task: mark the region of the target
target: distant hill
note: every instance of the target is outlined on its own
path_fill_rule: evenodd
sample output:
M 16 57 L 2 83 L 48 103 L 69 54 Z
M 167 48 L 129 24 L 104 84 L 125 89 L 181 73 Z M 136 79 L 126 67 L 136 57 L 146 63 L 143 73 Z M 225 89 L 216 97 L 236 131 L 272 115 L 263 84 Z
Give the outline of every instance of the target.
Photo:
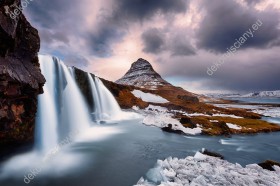
M 240 96 L 243 97 L 279 97 L 280 99 L 280 90 L 275 90 L 277 91 L 265 91 L 255 92 Z

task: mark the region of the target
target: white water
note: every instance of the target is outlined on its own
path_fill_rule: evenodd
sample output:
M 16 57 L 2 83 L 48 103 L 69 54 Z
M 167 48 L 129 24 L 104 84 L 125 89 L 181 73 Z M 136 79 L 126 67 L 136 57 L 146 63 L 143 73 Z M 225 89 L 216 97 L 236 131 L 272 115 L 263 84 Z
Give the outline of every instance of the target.
M 41 150 L 46 149 L 44 150 L 49 150 L 55 146 L 58 142 L 57 127 L 58 120 L 56 113 L 56 109 L 54 100 L 52 98 L 54 97 L 55 93 L 55 79 L 53 75 L 55 72 L 55 64 L 53 63 L 41 63 L 41 70 L 44 75 L 45 73 L 45 77 L 48 82 L 44 87 L 44 94 L 38 96 L 38 114 L 36 120 L 36 132 L 35 137 L 36 145 L 36 149 Z M 44 61 L 41 58 L 40 61 Z
M 6 161 L 0 168 L 0 181 L 7 178 L 17 177 L 21 180 L 33 170 L 40 170 L 38 177 L 46 175 L 50 175 L 57 176 L 71 172 L 75 172 L 78 166 L 80 172 L 86 159 L 83 151 L 76 150 L 80 148 L 87 148 L 85 144 L 107 139 L 112 136 L 124 132 L 115 126 L 98 125 L 94 125 L 90 118 L 91 114 L 77 85 L 75 79 L 75 69 L 66 67 L 62 61 L 54 57 L 48 56 L 39 56 L 41 70 L 47 81 L 44 87 L 44 93 L 38 97 L 38 113 L 36 119 L 35 148 L 31 151 L 23 154 L 17 155 Z M 123 113 L 112 95 L 97 77 L 91 83 L 96 87 L 92 89 L 93 91 L 94 99 L 98 105 L 96 112 L 101 114 L 99 116 L 102 120 L 105 114 L 107 120 L 117 117 L 119 112 Z M 127 118 L 131 116 L 135 117 L 137 115 L 127 113 L 121 118 Z
M 35 141 L 36 145 L 36 149 L 42 152 L 46 152 L 57 145 L 59 140 L 61 140 L 69 135 L 70 132 L 75 132 L 82 131 L 90 127 L 90 115 L 86 105 L 78 87 L 73 77 L 74 73 L 69 69 L 58 59 L 53 57 L 47 56 L 39 56 L 42 73 L 45 77 L 47 82 L 44 87 L 44 94 L 40 95 L 38 103 L 38 115 L 36 121 L 36 137 Z
M 90 73 L 88 73 L 88 78 L 90 83 L 92 95 L 94 99 L 94 111 L 95 119 L 98 121 L 110 120 L 114 120 L 121 119 L 123 114 L 120 107 L 111 92 L 106 88 L 101 80 L 97 77 L 92 77 Z

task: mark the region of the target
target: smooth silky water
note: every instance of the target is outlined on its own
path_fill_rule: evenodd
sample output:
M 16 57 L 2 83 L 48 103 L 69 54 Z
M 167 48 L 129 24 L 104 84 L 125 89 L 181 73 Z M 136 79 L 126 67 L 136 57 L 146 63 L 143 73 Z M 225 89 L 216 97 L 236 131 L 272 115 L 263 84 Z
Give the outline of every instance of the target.
M 107 126 L 98 126 L 91 131 L 96 131 L 97 138 L 88 136 L 81 140 L 73 143 L 66 147 L 61 152 L 50 159 L 51 165 L 46 167 L 29 185 L 51 185 L 55 186 L 64 185 L 75 186 L 79 185 L 86 186 L 130 186 L 136 183 L 141 176 L 145 176 L 149 169 L 154 167 L 157 159 L 164 159 L 170 156 L 182 158 L 195 154 L 195 152 L 204 148 L 220 153 L 225 156 L 225 159 L 233 163 L 237 162 L 243 165 L 259 162 L 269 159 L 280 161 L 280 137 L 279 133 L 262 134 L 254 135 L 240 135 L 229 138 L 221 137 L 185 136 L 163 132 L 158 128 L 146 126 L 140 123 L 141 119 L 121 122 L 117 124 L 111 124 Z M 22 171 L 12 172 L 7 176 L 1 179 L 0 185 L 14 186 L 15 185 L 26 185 L 23 181 L 23 177 L 26 170 L 23 167 Z M 19 164 L 14 164 L 16 170 Z M 32 160 L 28 163 L 33 164 Z M 1 171 L 8 171 L 4 169 Z
M 86 107 L 83 99 L 73 79 L 74 73 L 72 69 L 68 69 L 55 58 L 45 57 L 41 60 L 55 61 L 53 65 L 42 67 L 50 73 L 46 77 L 49 83 L 45 88 L 46 92 L 40 99 L 38 116 L 36 126 L 36 140 L 34 150 L 28 153 L 18 154 L 0 165 L 0 186 L 17 186 L 26 185 L 24 178 L 34 169 L 41 169 L 27 185 L 46 186 L 50 185 L 55 186 L 65 185 L 70 186 L 130 186 L 134 184 L 152 168 L 158 159 L 164 159 L 170 156 L 181 158 L 192 156 L 199 150 L 204 148 L 224 155 L 226 160 L 243 165 L 261 162 L 267 159 L 280 161 L 280 133 L 275 133 L 252 135 L 236 135 L 231 138 L 221 137 L 193 136 L 185 136 L 163 132 L 159 128 L 146 126 L 141 123 L 142 119 L 126 119 L 136 117 L 135 114 L 130 114 L 117 110 L 115 100 L 109 99 L 111 103 L 105 102 L 99 97 L 99 109 L 95 111 L 97 117 L 90 121 L 91 114 Z M 113 96 L 105 90 L 103 85 L 96 79 L 89 76 L 92 80 L 92 87 L 95 100 L 101 90 L 101 95 Z M 114 120 L 114 124 L 106 123 L 101 125 L 94 121 L 109 119 L 103 116 L 119 116 L 118 120 Z M 116 109 L 110 110 L 103 109 L 111 105 Z M 74 130 L 75 135 L 69 135 Z

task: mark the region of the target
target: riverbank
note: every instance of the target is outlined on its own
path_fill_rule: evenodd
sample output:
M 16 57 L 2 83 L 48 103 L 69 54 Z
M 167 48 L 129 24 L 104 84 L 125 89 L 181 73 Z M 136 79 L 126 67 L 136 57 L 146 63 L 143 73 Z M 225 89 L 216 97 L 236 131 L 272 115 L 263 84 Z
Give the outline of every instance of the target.
M 169 132 L 178 133 L 189 135 L 198 135 L 198 134 L 214 136 L 220 135 L 224 135 L 229 136 L 235 134 L 251 134 L 272 132 L 276 132 L 280 131 L 280 125 L 266 121 L 256 118 L 250 118 L 251 116 L 250 114 L 247 118 L 245 114 L 244 117 L 232 114 L 216 113 L 188 113 L 182 109 L 180 110 L 172 109 L 168 109 L 168 107 L 163 107 L 166 105 L 158 106 L 161 104 L 154 105 L 150 104 L 147 108 L 141 109 L 138 107 L 133 107 L 134 110 L 144 116 L 142 123 L 146 125 L 159 127 L 165 131 Z M 237 113 L 237 108 L 233 108 L 235 112 L 230 111 L 227 113 Z M 243 113 L 247 113 L 244 109 L 240 109 Z M 232 108 L 222 108 L 225 109 L 232 110 Z

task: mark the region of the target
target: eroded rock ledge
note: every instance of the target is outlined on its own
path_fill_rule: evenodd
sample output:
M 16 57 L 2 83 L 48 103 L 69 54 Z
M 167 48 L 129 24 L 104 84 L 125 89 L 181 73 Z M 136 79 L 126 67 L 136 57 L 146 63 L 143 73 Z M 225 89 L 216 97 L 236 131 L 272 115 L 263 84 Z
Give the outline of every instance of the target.
M 7 11 L 12 5 L 16 5 L 20 6 L 20 0 L 1 0 L 0 5 L 0 145 L 14 144 L 20 144 L 32 141 L 34 137 L 34 129 L 35 117 L 37 109 L 37 95 L 43 92 L 42 88 L 45 82 L 44 78 L 40 71 L 38 59 L 38 52 L 40 48 L 40 39 L 37 30 L 31 26 L 22 13 L 13 20 Z M 1 147 L 0 151 L 4 149 Z

